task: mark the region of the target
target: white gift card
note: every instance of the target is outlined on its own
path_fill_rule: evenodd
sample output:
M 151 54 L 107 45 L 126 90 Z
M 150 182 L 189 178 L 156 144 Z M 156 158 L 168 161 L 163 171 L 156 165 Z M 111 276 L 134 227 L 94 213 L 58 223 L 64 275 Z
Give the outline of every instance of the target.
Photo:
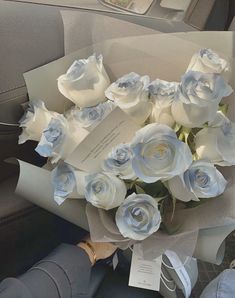
M 132 257 L 130 273 L 129 282 L 129 286 L 140 288 L 149 289 L 147 290 L 159 291 L 160 287 L 161 269 L 162 260 L 162 256 L 158 257 L 158 258 L 151 261 L 149 260 L 145 260 L 139 253 L 137 247 L 137 245 L 134 245 Z
M 127 143 L 131 141 L 136 132 L 140 127 L 124 112 L 120 108 L 116 107 L 98 126 L 94 128 L 84 140 L 79 144 L 75 150 L 65 161 L 73 166 L 89 173 L 98 171 L 100 170 L 101 162 L 105 159 L 112 148 L 122 143 Z

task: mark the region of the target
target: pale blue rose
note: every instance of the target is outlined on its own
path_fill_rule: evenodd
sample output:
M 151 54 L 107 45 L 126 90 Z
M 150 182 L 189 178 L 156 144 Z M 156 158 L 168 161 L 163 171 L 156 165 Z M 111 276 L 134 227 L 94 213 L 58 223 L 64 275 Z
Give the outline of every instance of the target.
M 105 92 L 106 97 L 111 100 L 124 111 L 130 116 L 131 116 L 134 121 L 139 124 L 143 124 L 150 114 L 151 113 L 152 105 L 151 101 L 149 100 L 149 96 L 148 87 L 150 80 L 148 76 L 141 76 L 133 72 L 128 74 L 127 74 L 120 78 L 115 82 L 110 85 Z
M 153 106 L 152 111 L 150 115 L 150 123 L 154 123 L 155 122 L 168 125 L 169 127 L 173 127 L 175 125 L 175 121 L 171 112 L 171 107 L 174 100 L 178 85 L 178 83 L 174 82 L 169 82 L 162 80 L 156 79 L 156 80 L 152 82 L 149 86 L 150 97 L 153 103 Z
M 68 122 L 66 118 L 62 115 L 58 115 L 57 117 L 52 119 L 49 123 L 48 127 L 44 130 L 40 141 L 38 145 L 35 150 L 42 156 L 47 157 L 52 157 L 51 162 L 54 163 L 61 159 L 65 160 L 75 149 L 80 142 L 84 139 L 84 134 L 82 129 L 75 126 L 71 123 Z
M 161 216 L 159 211 L 157 202 L 150 196 L 145 194 L 137 194 L 133 193 L 127 197 L 118 209 L 116 213 L 116 223 L 118 228 L 120 232 L 124 237 L 129 238 L 135 240 L 143 240 L 149 236 L 154 233 L 159 229 L 161 221 Z
M 48 125 L 52 118 L 56 116 L 57 114 L 56 112 L 52 112 L 47 110 L 43 101 L 39 100 L 33 100 L 28 103 L 28 107 L 25 113 L 21 119 L 19 121 L 21 129 L 22 127 L 22 132 L 20 136 L 19 137 L 19 144 L 21 144 L 29 140 L 39 141 L 41 137 L 43 131 Z
M 97 106 L 84 108 L 81 109 L 74 107 L 72 109 L 67 112 L 66 117 L 69 121 L 74 121 L 78 126 L 90 131 L 96 127 L 114 108 L 115 106 L 113 103 L 108 101 L 108 102 L 98 104 Z
M 96 173 L 85 176 L 85 196 L 86 200 L 92 204 L 93 206 L 107 210 L 118 207 L 124 201 L 125 197 L 127 191 L 125 183 L 114 175 L 109 173 Z
M 202 159 L 208 159 L 215 164 L 222 166 L 230 166 L 235 165 L 235 123 L 230 121 L 229 119 L 220 112 L 217 112 L 215 119 L 209 123 L 209 126 L 204 128 L 197 133 L 195 139 L 195 147 L 197 155 Z
M 105 89 L 109 86 L 110 82 L 109 78 L 107 74 L 103 65 L 103 56 L 94 54 L 87 58 L 89 59 L 84 59 L 76 60 L 70 67 L 66 73 L 62 75 L 58 78 L 58 88 L 61 93 L 67 98 L 74 102 L 76 106 L 83 107 L 89 107 L 94 106 L 100 103 L 105 101 Z
M 103 163 L 103 167 L 104 171 L 110 172 L 118 176 L 123 179 L 134 179 L 136 176 L 133 170 L 132 165 L 132 152 L 129 144 L 121 144 L 116 147 L 112 149 L 108 156 L 104 161 Z
M 188 71 L 183 77 L 176 94 L 175 99 L 172 105 L 171 111 L 174 118 L 177 123 L 189 128 L 197 127 L 201 127 L 205 123 L 214 119 L 220 102 L 223 98 L 230 95 L 233 91 L 231 87 L 225 81 L 221 75 L 215 74 L 208 74 L 192 71 Z
M 67 130 L 68 123 L 67 125 L 67 120 L 61 115 L 57 116 L 59 117 L 53 118 L 51 120 L 48 126 L 43 132 L 41 139 L 38 145 L 35 150 L 42 156 L 46 157 L 50 157 L 53 156 L 54 152 L 63 144 L 68 128 Z
M 200 198 L 209 198 L 218 196 L 222 194 L 225 190 L 227 182 L 221 173 L 215 167 L 211 162 L 203 160 L 197 160 L 199 161 L 194 161 L 187 171 L 183 175 L 175 177 L 167 182 L 169 189 L 173 196 L 182 201 L 187 201 L 194 200 L 196 201 Z
M 220 74 L 229 71 L 230 67 L 228 62 L 220 57 L 219 56 L 219 55 L 210 49 L 206 48 L 202 48 L 204 49 L 200 49 L 200 51 L 194 54 L 191 60 L 187 70 L 198 71 L 206 73 L 216 73 Z
M 183 103 L 188 104 L 194 104 L 205 107 L 209 105 L 207 104 L 214 103 L 219 104 L 223 97 L 225 97 L 231 94 L 233 90 L 225 81 L 223 77 L 217 74 L 207 74 L 193 71 L 189 71 L 184 75 L 182 76 L 181 83 L 178 89 L 177 96 Z
M 185 143 L 178 140 L 175 132 L 168 126 L 162 124 L 152 123 L 137 131 L 135 136 L 132 141 L 131 148 L 133 152 L 132 167 L 137 177 L 147 183 L 152 183 L 161 180 L 166 180 L 170 179 L 176 175 L 180 175 L 186 171 L 192 162 L 192 155 L 189 147 Z
M 59 205 L 63 203 L 74 191 L 76 186 L 76 179 L 74 169 L 69 165 L 65 163 L 61 163 L 52 171 L 51 175 L 54 192 L 54 199 Z

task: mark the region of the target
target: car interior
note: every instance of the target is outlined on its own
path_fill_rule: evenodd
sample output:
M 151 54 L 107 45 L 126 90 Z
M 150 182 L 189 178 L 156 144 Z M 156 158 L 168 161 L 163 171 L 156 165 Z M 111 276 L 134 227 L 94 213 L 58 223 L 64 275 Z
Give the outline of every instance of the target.
M 28 96 L 23 74 L 28 71 L 57 59 L 65 55 L 64 40 L 64 29 L 60 11 L 71 10 L 83 13 L 96 13 L 100 18 L 107 17 L 115 18 L 119 22 L 126 22 L 138 25 L 142 33 L 146 30 L 167 33 L 185 31 L 230 31 L 235 30 L 235 0 L 195 0 L 187 1 L 185 11 L 178 13 L 167 7 L 160 7 L 159 0 L 150 3 L 137 13 L 128 11 L 127 7 L 117 7 L 108 1 L 54 0 L 30 0 L 8 1 L 0 0 L 0 136 L 0 265 L 0 281 L 9 276 L 16 276 L 22 273 L 35 263 L 45 256 L 61 242 L 75 243 L 78 238 L 86 234 L 84 230 L 29 202 L 15 194 L 15 189 L 19 174 L 17 159 L 29 162 L 36 165 L 43 165 L 46 161 L 34 151 L 35 142 L 30 141 L 22 145 L 18 145 L 18 137 L 20 133 L 18 122 L 23 114 L 23 108 L 28 100 Z M 83 47 L 90 44 L 89 37 L 92 33 L 92 28 L 89 24 L 89 17 L 83 28 L 78 28 L 78 33 L 85 30 L 87 38 L 81 41 Z M 101 272 L 94 287 L 98 287 L 105 274 Z M 116 36 L 125 36 L 124 32 L 117 32 Z M 234 248 L 234 239 L 229 245 L 230 249 Z M 202 270 L 206 270 L 204 265 L 201 265 Z M 90 289 L 94 293 L 96 289 Z

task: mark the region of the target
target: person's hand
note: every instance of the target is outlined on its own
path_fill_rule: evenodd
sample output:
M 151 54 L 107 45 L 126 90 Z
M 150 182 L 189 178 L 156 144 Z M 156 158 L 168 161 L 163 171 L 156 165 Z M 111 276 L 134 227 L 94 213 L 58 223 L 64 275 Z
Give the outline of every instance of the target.
M 89 236 L 83 240 L 86 242 L 92 247 L 92 249 L 85 243 L 81 242 L 77 245 L 80 247 L 85 250 L 89 257 L 92 264 L 93 266 L 95 262 L 94 256 L 94 253 L 95 253 L 97 261 L 101 259 L 105 259 L 111 256 L 117 249 L 118 248 L 114 245 L 110 243 L 98 242 L 92 242 Z M 94 252 L 92 251 L 93 248 Z

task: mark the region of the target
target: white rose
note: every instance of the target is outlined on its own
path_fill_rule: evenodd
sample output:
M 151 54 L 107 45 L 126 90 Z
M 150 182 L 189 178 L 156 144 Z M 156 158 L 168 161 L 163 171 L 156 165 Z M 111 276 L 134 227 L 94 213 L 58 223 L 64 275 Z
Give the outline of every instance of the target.
M 172 115 L 171 110 L 171 106 L 176 94 L 178 83 L 173 82 L 169 82 L 162 80 L 157 79 L 149 85 L 149 90 L 152 102 L 153 102 L 153 106 L 152 111 L 150 115 L 150 123 L 156 122 L 158 123 L 165 124 L 171 127 L 175 126 L 175 121 Z
M 54 194 L 54 200 L 58 203 L 56 204 L 60 205 L 68 198 L 84 198 L 85 191 L 84 186 L 84 179 L 86 174 L 83 172 L 75 170 L 73 167 L 63 162 L 62 162 L 57 165 L 57 167 L 51 172 L 52 186 L 53 184 Z
M 63 115 L 58 115 L 56 118 L 52 118 L 47 128 L 43 132 L 42 136 L 38 145 L 35 150 L 37 152 L 42 156 L 46 157 L 50 157 L 52 158 L 51 162 L 54 163 L 58 162 L 59 159 L 65 159 L 74 151 L 77 146 L 84 138 L 87 134 L 87 131 L 85 131 L 81 128 L 76 127 L 78 126 L 71 125 Z
M 173 196 L 182 201 L 186 202 L 192 200 L 197 201 L 201 198 L 209 198 L 218 196 L 222 194 L 226 188 L 227 182 L 221 173 L 215 168 L 213 164 L 207 161 L 201 160 L 197 160 L 199 161 L 194 161 L 187 171 L 183 175 L 175 177 L 167 181 L 168 187 Z
M 216 117 L 214 121 L 210 123 L 211 126 L 204 128 L 197 133 L 195 139 L 195 147 L 197 155 L 202 159 L 208 159 L 215 164 L 222 166 L 228 166 L 235 165 L 235 123 L 232 122 L 220 112 L 218 112 Z
M 109 86 L 110 82 L 109 78 L 104 68 L 103 63 L 103 59 L 102 54 L 98 56 L 94 54 L 87 59 L 83 59 L 77 60 L 71 65 L 66 74 L 61 75 L 58 79 L 58 87 L 60 92 L 67 98 L 74 102 L 76 106 L 83 107 L 89 107 L 97 105 L 101 102 L 105 101 L 105 89 Z
M 205 49 L 202 49 L 198 52 L 194 54 L 189 64 L 187 71 L 191 70 L 194 71 L 199 71 L 205 73 L 214 73 L 221 74 L 224 72 L 228 72 L 230 69 L 229 63 L 225 60 L 219 57 L 219 55 L 211 50 L 212 49 L 203 48 Z
M 132 165 L 134 171 L 137 177 L 138 177 L 147 183 L 152 183 L 161 180 L 167 180 L 186 171 L 192 162 L 192 155 L 189 147 L 185 143 L 178 140 L 174 131 L 166 125 L 154 123 L 146 126 L 137 131 L 135 136 L 132 141 L 131 148 L 133 152 Z
M 28 103 L 28 107 L 25 113 L 21 119 L 19 121 L 21 129 L 22 127 L 22 132 L 20 136 L 19 137 L 19 144 L 22 144 L 28 140 L 30 140 L 39 141 L 41 137 L 43 131 L 48 125 L 52 118 L 53 117 L 57 115 L 57 113 L 55 112 L 48 111 L 45 106 L 44 102 L 43 102 L 39 100 L 35 100 Z
M 113 173 L 113 174 L 117 175 L 122 179 L 132 179 L 136 178 L 136 176 L 133 170 L 132 165 L 132 152 L 129 144 L 121 144 L 116 147 L 112 149 L 108 156 L 104 161 L 102 166 L 104 170 L 104 171 Z
M 174 118 L 177 123 L 190 128 L 198 127 L 202 126 L 205 122 L 213 120 L 216 114 L 217 109 L 219 104 L 223 97 L 230 95 L 233 91 L 232 89 L 219 74 L 205 74 L 200 72 L 188 71 L 182 78 L 181 84 L 179 85 L 174 102 L 172 103 L 172 107 L 171 111 Z
M 109 113 L 113 110 L 115 106 L 113 103 L 108 101 L 108 102 L 101 103 L 97 105 L 97 106 L 84 108 L 80 109 L 76 107 L 71 108 L 66 114 L 66 118 L 70 121 L 74 122 L 74 124 L 85 129 L 89 131 L 92 131 Z
M 152 108 L 152 104 L 149 99 L 149 94 L 148 90 L 149 80 L 150 80 L 148 76 L 144 76 L 142 77 L 136 73 L 132 72 L 120 78 L 115 82 L 109 86 L 105 93 L 106 97 L 111 100 L 125 112 L 132 117 L 135 122 L 139 124 L 143 124 L 150 114 Z
M 92 204 L 93 206 L 107 210 L 115 208 L 119 206 L 124 201 L 125 197 L 127 191 L 125 183 L 114 175 L 107 173 L 97 173 L 93 174 L 85 176 L 85 196 L 86 200 Z
M 133 193 L 127 197 L 118 209 L 116 213 L 116 223 L 118 228 L 120 232 L 124 237 L 129 238 L 135 240 L 143 240 L 149 236 L 154 233 L 159 229 L 161 221 L 161 216 L 159 211 L 157 202 L 150 196 L 145 194 L 137 194 Z

